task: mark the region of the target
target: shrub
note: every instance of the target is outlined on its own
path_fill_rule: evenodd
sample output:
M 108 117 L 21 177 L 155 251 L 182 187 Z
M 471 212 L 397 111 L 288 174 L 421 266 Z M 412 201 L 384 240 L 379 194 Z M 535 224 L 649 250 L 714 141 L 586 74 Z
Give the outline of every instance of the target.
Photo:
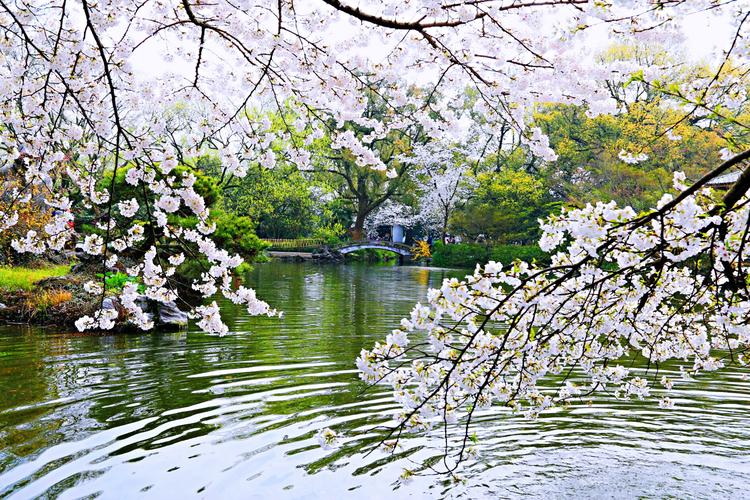
M 503 245 L 491 246 L 488 260 L 502 263 L 504 265 L 509 265 L 516 259 L 530 263 L 535 262 L 540 265 L 548 265 L 550 262 L 550 256 L 540 249 L 538 245 Z
M 417 240 L 412 250 L 415 259 L 427 259 L 431 257 L 431 251 L 430 246 L 427 241 L 423 240 Z
M 435 243 L 432 253 L 432 263 L 437 266 L 444 267 L 473 267 L 477 263 L 483 263 L 488 261 L 488 247 L 484 245 L 468 243 L 462 244 L 449 244 Z
M 119 272 L 108 272 L 105 274 L 95 274 L 100 280 L 103 276 L 107 291 L 114 293 L 120 293 L 127 283 L 140 283 L 139 278 L 131 276 L 127 274 Z M 141 284 L 139 284 L 139 290 L 142 294 L 146 288 Z
M 234 272 L 238 275 L 242 275 L 251 269 L 250 263 L 264 260 L 263 250 L 270 246 L 255 234 L 253 221 L 248 217 L 234 215 L 214 208 L 210 213 L 210 221 L 216 223 L 216 230 L 211 235 L 211 239 L 221 248 L 232 254 L 240 255 L 246 261 Z M 198 259 L 187 259 L 178 269 L 178 275 L 187 278 L 195 278 L 210 267 L 205 257 Z M 184 227 L 195 227 L 197 220 L 192 217 L 179 219 L 178 224 Z
M 220 248 L 226 249 L 229 253 L 236 253 L 243 257 L 247 262 L 255 261 L 261 253 L 268 245 L 255 234 L 254 225 L 252 221 L 249 217 L 239 216 L 219 210 L 213 209 L 210 216 L 211 221 L 216 223 L 216 230 L 211 236 Z
M 453 244 L 447 245 L 438 242 L 434 247 L 432 253 L 432 264 L 442 267 L 463 267 L 472 268 L 477 264 L 483 264 L 491 260 L 508 265 L 517 259 L 531 263 L 535 261 L 541 265 L 549 264 L 549 255 L 544 252 L 536 245 L 497 245 L 491 246 L 472 243 Z
M 72 300 L 72 294 L 70 291 L 62 290 L 45 290 L 40 294 L 36 294 L 29 297 L 24 305 L 25 309 L 33 316 L 38 314 L 45 315 L 52 309 L 56 308 L 63 304 Z
M 317 238 L 322 239 L 327 246 L 334 246 L 340 244 L 347 231 L 340 223 L 336 223 L 329 227 L 320 227 L 315 230 L 314 237 Z

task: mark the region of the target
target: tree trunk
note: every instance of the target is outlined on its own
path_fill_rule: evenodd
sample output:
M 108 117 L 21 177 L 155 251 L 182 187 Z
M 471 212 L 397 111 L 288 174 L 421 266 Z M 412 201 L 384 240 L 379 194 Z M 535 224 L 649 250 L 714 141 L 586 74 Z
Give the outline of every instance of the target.
M 446 244 L 447 233 L 447 229 L 449 216 L 447 209 L 444 213 L 443 219 L 442 230 L 442 235 L 441 240 L 443 244 Z
M 354 226 L 352 230 L 352 238 L 356 241 L 360 241 L 364 239 L 364 225 L 366 217 L 368 212 L 362 208 L 359 208 L 356 216 Z

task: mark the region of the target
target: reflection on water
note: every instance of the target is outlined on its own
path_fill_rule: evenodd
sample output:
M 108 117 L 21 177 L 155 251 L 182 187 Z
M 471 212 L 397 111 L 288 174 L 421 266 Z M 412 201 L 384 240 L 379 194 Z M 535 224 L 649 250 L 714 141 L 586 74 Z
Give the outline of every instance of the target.
M 750 387 L 738 369 L 707 376 L 677 391 L 674 411 L 659 410 L 655 401 L 627 403 L 604 397 L 528 421 L 499 410 L 482 415 L 474 429 L 481 440 L 480 459 L 466 468 L 464 484 L 455 485 L 432 477 L 419 477 L 404 486 L 396 482 L 401 471 L 439 453 L 440 438 L 412 438 L 393 456 L 377 451 L 364 457 L 360 450 L 380 440 L 373 427 L 387 422 L 394 407 L 386 389 L 364 391 L 353 366 L 360 349 L 384 337 L 426 292 L 444 277 L 461 273 L 410 267 L 323 266 L 277 263 L 258 266 L 250 278 L 262 297 L 286 312 L 283 320 L 250 317 L 230 308 L 225 318 L 233 333 L 222 338 L 196 332 L 97 336 L 57 333 L 17 327 L 0 327 L 0 497 L 32 498 L 37 496 L 123 498 L 326 498 L 348 497 L 369 498 L 465 496 L 494 498 L 524 496 L 544 498 L 575 497 L 745 497 L 750 480 Z M 346 434 L 341 449 L 321 450 L 314 436 L 325 426 Z

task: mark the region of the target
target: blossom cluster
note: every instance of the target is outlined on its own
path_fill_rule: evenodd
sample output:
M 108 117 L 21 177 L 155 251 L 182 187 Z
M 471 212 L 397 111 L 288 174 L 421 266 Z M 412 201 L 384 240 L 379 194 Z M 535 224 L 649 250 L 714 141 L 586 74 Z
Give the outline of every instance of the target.
M 361 353 L 356 362 L 362 379 L 370 384 L 390 384 L 401 407 L 398 427 L 427 428 L 439 423 L 469 422 L 476 410 L 500 404 L 531 417 L 552 406 L 605 389 L 620 398 L 646 398 L 652 394 L 652 380 L 640 370 L 630 368 L 633 356 L 642 356 L 654 367 L 671 360 L 681 363 L 686 377 L 721 368 L 729 361 L 745 363 L 744 351 L 750 348 L 750 292 L 747 287 L 747 230 L 750 212 L 745 199 L 721 213 L 723 202 L 709 189 L 677 195 L 665 194 L 653 211 L 641 216 L 629 208 L 606 202 L 566 211 L 543 222 L 540 246 L 553 255 L 550 268 L 539 268 L 519 261 L 508 267 L 491 261 L 463 279 L 445 279 L 440 288 L 428 290 L 426 305 L 419 304 L 384 341 Z M 670 391 L 674 381 L 662 376 L 659 391 Z M 662 409 L 674 406 L 668 396 L 659 402 Z

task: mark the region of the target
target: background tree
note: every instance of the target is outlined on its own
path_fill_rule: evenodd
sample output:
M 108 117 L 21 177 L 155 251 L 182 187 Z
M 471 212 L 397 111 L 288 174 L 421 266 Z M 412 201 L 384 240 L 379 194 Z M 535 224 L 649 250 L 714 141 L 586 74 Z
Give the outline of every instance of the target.
M 651 102 L 638 102 L 629 104 L 629 111 L 614 115 L 603 115 L 589 119 L 585 108 L 565 105 L 543 106 L 534 116 L 534 123 L 544 130 L 558 156 L 557 160 L 544 166 L 538 173 L 556 198 L 578 205 L 597 200 L 614 200 L 623 205 L 629 205 L 639 210 L 652 206 L 670 185 L 673 172 L 682 170 L 691 178 L 697 178 L 715 163 L 723 142 L 716 132 L 684 123 L 676 124 L 681 116 L 678 111 L 667 109 L 658 99 Z
M 482 235 L 488 240 L 499 243 L 531 243 L 537 240 L 539 235 L 539 225 L 538 220 L 550 214 L 555 206 L 541 180 L 524 171 L 506 168 L 497 173 L 493 171 L 482 173 L 477 176 L 477 186 L 471 197 L 463 207 L 456 211 L 451 221 L 453 230 L 474 240 Z
M 334 138 L 329 144 L 329 150 L 315 171 L 325 174 L 342 199 L 348 203 L 352 211 L 351 237 L 356 240 L 363 239 L 366 218 L 388 200 L 396 201 L 407 195 L 413 185 L 410 174 L 414 164 L 403 159 L 411 153 L 413 147 L 428 140 L 423 127 L 417 124 L 407 124 L 400 128 L 391 128 L 390 122 L 401 122 L 401 116 L 410 110 L 395 108 L 382 98 L 380 92 L 371 91 L 366 93 L 368 102 L 361 120 L 345 122 L 341 127 L 336 127 L 333 121 L 329 121 L 329 127 Z M 370 156 L 366 164 L 352 151 L 352 147 L 361 148 L 361 144 L 367 149 L 366 153 L 360 152 L 360 157 L 364 154 Z
M 233 213 L 246 215 L 255 222 L 257 234 L 263 238 L 294 238 L 310 236 L 320 224 L 317 215 L 318 200 L 314 198 L 313 185 L 295 166 L 279 165 L 272 169 L 266 169 L 260 166 L 251 167 L 244 178 L 236 180 L 225 195 L 225 206 Z
M 434 142 L 416 148 L 410 161 L 418 165 L 414 174 L 420 195 L 418 203 L 420 213 L 419 217 L 424 225 L 439 232 L 441 241 L 445 244 L 449 220 L 455 209 L 464 203 L 475 184 L 472 176 L 468 175 L 471 165 L 466 151 L 457 146 Z

